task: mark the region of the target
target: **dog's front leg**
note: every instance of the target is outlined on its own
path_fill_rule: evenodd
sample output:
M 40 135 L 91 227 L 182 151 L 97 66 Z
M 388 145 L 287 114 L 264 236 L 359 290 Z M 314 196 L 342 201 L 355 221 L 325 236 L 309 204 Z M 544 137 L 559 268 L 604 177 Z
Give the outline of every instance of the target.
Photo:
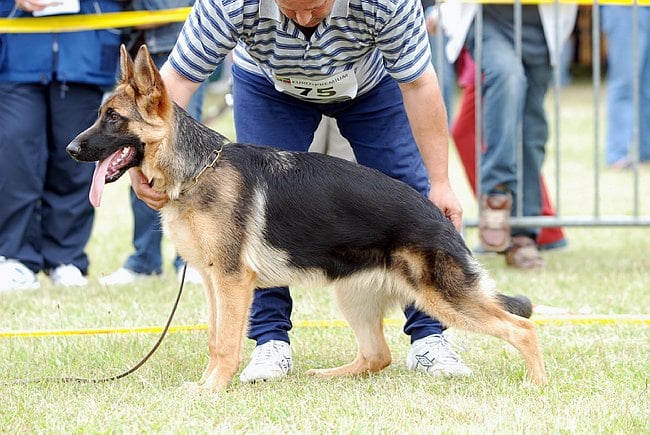
M 204 289 L 208 311 L 208 339 L 209 359 L 208 364 L 202 375 L 202 376 L 198 383 L 186 383 L 190 387 L 199 386 L 203 385 L 210 374 L 216 368 L 217 340 L 217 295 L 216 288 L 217 284 L 215 280 L 210 277 L 203 277 Z
M 198 388 L 214 391 L 221 391 L 226 389 L 239 368 L 241 348 L 248 322 L 248 317 L 253 295 L 255 279 L 254 271 L 243 270 L 236 274 L 226 274 L 217 276 L 213 302 L 208 301 L 211 312 L 215 307 L 216 314 L 215 318 L 210 318 L 210 325 L 214 325 L 213 331 L 209 331 L 209 340 L 210 360 Z M 209 304 L 215 303 L 213 307 Z
M 185 382 L 184 386 L 191 391 L 193 391 L 201 388 L 209 376 L 216 367 L 217 359 L 217 298 L 217 285 L 216 278 L 202 272 L 205 294 L 208 311 L 208 339 L 209 359 L 208 364 L 198 382 Z

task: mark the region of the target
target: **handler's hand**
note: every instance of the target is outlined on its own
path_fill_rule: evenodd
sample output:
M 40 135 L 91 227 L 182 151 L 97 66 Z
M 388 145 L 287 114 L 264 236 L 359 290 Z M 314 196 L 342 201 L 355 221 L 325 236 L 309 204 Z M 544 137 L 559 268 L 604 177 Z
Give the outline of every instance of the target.
M 61 3 L 57 2 L 52 3 L 41 0 L 15 0 L 15 4 L 17 8 L 29 12 L 35 12 L 40 11 L 44 9 L 48 6 L 55 6 Z
M 152 209 L 159 210 L 170 200 L 166 193 L 161 193 L 156 191 L 150 186 L 149 181 L 140 168 L 132 168 L 128 171 L 131 180 L 131 184 L 136 196 L 144 202 Z
M 462 227 L 462 220 L 463 212 L 462 207 L 449 183 L 440 183 L 436 184 L 432 184 L 428 199 L 433 202 L 453 224 L 458 232 Z

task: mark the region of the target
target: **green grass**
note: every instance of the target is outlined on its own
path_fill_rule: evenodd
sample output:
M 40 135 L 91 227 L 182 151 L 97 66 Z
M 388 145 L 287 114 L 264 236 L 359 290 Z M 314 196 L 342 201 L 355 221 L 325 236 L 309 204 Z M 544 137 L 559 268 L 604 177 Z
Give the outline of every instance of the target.
M 242 384 L 236 379 L 226 393 L 193 395 L 180 388 L 184 381 L 197 380 L 207 362 L 206 331 L 170 333 L 152 359 L 133 375 L 117 382 L 98 384 L 41 383 L 22 385 L 0 385 L 0 433 L 230 433 L 235 432 L 268 433 L 600 433 L 641 434 L 650 432 L 648 394 L 650 326 L 629 324 L 600 325 L 543 324 L 538 329 L 551 382 L 542 389 L 523 384 L 524 366 L 521 356 L 504 343 L 493 338 L 453 331 L 456 340 L 466 348 L 461 354 L 475 374 L 467 379 L 435 379 L 407 371 L 404 362 L 409 342 L 399 326 L 386 326 L 386 334 L 395 362 L 383 372 L 369 377 L 325 380 L 306 377 L 306 369 L 348 363 L 355 355 L 354 337 L 347 327 L 296 327 L 291 333 L 295 372 L 285 380 L 254 385 Z M 171 267 L 174 249 L 165 241 L 165 274 L 161 279 L 125 288 L 100 286 L 97 278 L 118 268 L 130 251 L 132 219 L 127 200 L 127 179 L 108 186 L 88 250 L 92 264 L 89 287 L 80 289 L 53 287 L 45 276 L 39 291 L 1 295 L 0 304 L 0 331 L 141 326 L 161 326 L 165 321 L 178 288 Z M 536 303 L 599 314 L 648 314 L 650 265 L 648 228 L 568 228 L 569 249 L 544 254 L 549 267 L 540 273 L 506 269 L 502 256 L 480 256 L 504 293 L 527 293 Z M 148 351 L 158 337 L 154 334 L 110 334 L 98 335 L 0 339 L 0 382 L 23 378 L 68 376 L 103 377 L 114 375 L 132 366 Z M 589 179 L 590 166 L 579 149 L 591 141 L 589 122 L 574 115 L 565 134 L 580 138 L 567 144 L 565 168 L 572 168 L 563 178 L 567 213 L 590 214 L 580 189 Z M 341 319 L 326 289 L 294 289 L 294 321 Z M 201 287 L 189 285 L 186 289 L 173 325 L 205 324 L 206 314 Z M 619 186 L 631 181 L 631 173 L 605 173 L 607 193 L 618 191 L 615 204 L 605 203 L 610 213 L 622 213 L 631 195 Z M 454 182 L 468 214 L 476 209 L 455 160 L 451 165 Z M 566 91 L 565 111 L 580 112 L 574 105 L 584 105 L 590 89 L 576 85 Z M 470 247 L 477 242 L 475 230 L 466 231 Z M 228 118 L 219 128 L 232 137 Z M 246 341 L 243 358 L 248 359 L 253 343 Z M 647 181 L 647 171 L 640 174 Z

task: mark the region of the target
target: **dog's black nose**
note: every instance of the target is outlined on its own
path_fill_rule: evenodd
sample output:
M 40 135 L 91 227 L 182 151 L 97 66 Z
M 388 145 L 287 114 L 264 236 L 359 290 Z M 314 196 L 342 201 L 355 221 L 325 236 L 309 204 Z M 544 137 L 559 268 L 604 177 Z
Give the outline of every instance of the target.
M 66 148 L 66 150 L 70 156 L 74 157 L 78 155 L 80 151 L 80 146 L 78 141 L 72 141 Z

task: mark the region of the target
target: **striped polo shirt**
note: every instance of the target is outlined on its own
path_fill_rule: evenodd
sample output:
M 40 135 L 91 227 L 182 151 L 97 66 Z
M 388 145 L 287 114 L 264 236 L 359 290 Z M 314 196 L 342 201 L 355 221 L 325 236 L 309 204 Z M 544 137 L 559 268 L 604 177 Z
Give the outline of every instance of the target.
M 198 0 L 185 24 L 169 60 L 174 69 L 189 80 L 200 82 L 208 78 L 229 52 L 234 49 L 234 63 L 249 72 L 268 78 L 272 83 L 287 78 L 320 81 L 352 73 L 358 87 L 356 94 L 360 95 L 371 89 L 388 73 L 399 83 L 413 82 L 424 72 L 430 62 L 430 49 L 420 0 L 335 0 L 331 12 L 318 26 L 310 38 L 305 38 L 294 22 L 283 15 L 274 0 Z

